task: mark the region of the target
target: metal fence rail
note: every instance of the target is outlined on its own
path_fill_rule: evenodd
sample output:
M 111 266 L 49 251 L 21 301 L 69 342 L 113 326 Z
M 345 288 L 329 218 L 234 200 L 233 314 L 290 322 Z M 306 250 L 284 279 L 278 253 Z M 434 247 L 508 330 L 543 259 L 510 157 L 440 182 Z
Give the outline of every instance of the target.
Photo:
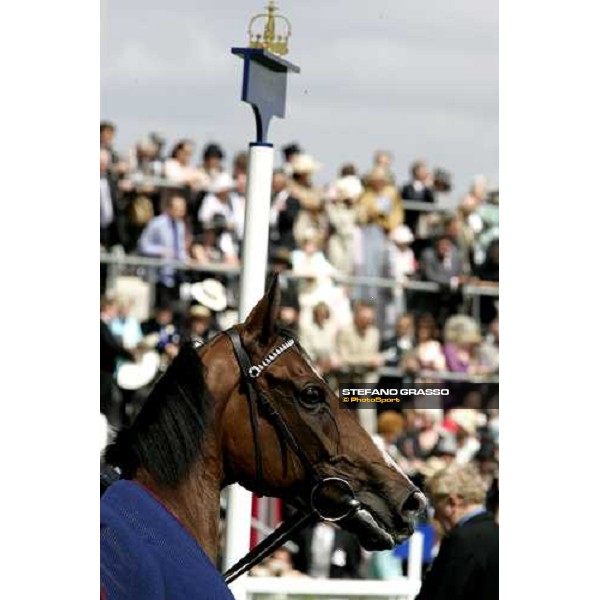
M 221 274 L 239 275 L 240 267 L 218 264 L 219 263 L 203 264 L 189 263 L 167 259 L 158 258 L 135 255 L 127 255 L 121 252 L 100 252 L 100 263 L 120 267 L 141 267 L 152 268 L 171 267 L 178 271 Z M 332 279 L 338 283 L 354 286 L 365 286 L 391 289 L 398 288 L 415 291 L 434 293 L 439 293 L 441 286 L 435 282 L 411 280 L 401 283 L 391 278 L 375 277 L 334 275 Z M 497 286 L 474 284 L 468 284 L 462 287 L 465 296 L 484 296 L 499 297 L 499 290 Z M 285 271 L 285 275 L 292 279 L 307 279 L 305 275 L 296 274 L 291 271 Z
M 494 384 L 499 384 L 499 378 L 498 374 L 493 374 L 479 375 L 456 372 L 450 372 L 446 371 L 442 372 L 426 370 L 422 370 L 415 375 L 421 378 L 441 380 L 445 382 L 483 383 Z M 395 377 L 404 377 L 407 373 L 403 369 L 388 367 L 382 367 L 377 371 L 380 376 Z

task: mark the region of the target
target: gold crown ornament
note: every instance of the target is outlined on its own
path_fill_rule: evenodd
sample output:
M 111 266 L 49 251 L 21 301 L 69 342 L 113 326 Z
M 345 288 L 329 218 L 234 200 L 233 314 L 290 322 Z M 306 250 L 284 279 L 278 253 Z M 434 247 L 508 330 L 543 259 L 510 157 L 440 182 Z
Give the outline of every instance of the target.
M 278 55 L 284 55 L 288 53 L 288 40 L 291 35 L 291 25 L 288 19 L 284 16 L 275 14 L 278 9 L 275 4 L 275 0 L 269 0 L 269 4 L 266 8 L 267 12 L 256 15 L 251 20 L 248 27 L 249 43 L 249 47 L 254 48 L 261 48 Z M 264 20 L 264 28 L 262 34 L 252 29 L 255 23 L 259 24 Z M 285 32 L 276 32 L 276 24 L 285 23 Z M 260 25 L 255 28 L 259 29 Z

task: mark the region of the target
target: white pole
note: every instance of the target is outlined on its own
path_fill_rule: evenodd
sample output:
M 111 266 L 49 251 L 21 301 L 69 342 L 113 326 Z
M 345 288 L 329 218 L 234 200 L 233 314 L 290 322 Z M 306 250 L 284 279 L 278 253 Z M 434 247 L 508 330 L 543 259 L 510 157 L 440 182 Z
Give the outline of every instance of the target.
M 247 181 L 243 249 L 243 259 L 241 273 L 239 319 L 243 322 L 264 293 L 268 253 L 269 223 L 274 155 L 272 144 L 250 144 Z M 227 509 L 226 544 L 224 562 L 225 570 L 231 567 L 249 551 L 250 541 L 252 494 L 236 483 L 229 488 Z M 243 597 L 243 590 L 236 590 L 235 583 L 231 589 L 237 597 Z
M 240 320 L 244 320 L 264 294 L 267 268 L 270 210 L 274 159 L 274 152 L 272 144 L 250 144 L 247 180 L 243 248 L 243 262 L 241 272 L 240 307 Z
M 421 532 L 417 531 L 409 538 L 408 569 L 407 576 L 415 591 L 415 595 L 417 594 L 421 586 L 422 570 L 422 564 L 424 548 L 424 536 Z

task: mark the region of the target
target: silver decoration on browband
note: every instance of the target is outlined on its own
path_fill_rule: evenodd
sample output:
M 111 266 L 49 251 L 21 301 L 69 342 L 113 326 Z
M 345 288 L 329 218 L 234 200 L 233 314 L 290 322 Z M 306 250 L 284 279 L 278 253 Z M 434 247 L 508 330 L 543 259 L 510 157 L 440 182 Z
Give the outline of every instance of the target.
M 191 340 L 194 350 L 196 350 L 205 345 L 205 343 L 203 339 L 197 337 L 193 337 Z
M 294 345 L 294 339 L 287 339 L 285 342 L 276 348 L 269 354 L 264 358 L 260 364 L 250 367 L 248 374 L 251 378 L 258 378 L 261 372 L 265 369 L 279 357 L 284 351 L 288 349 Z

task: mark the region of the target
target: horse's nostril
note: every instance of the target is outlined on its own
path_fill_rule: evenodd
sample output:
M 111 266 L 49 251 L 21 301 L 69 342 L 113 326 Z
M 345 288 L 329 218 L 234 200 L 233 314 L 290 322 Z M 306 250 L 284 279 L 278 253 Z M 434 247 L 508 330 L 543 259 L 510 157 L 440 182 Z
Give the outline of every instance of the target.
M 425 496 L 420 492 L 416 491 L 407 498 L 402 507 L 401 512 L 402 515 L 413 516 L 425 510 L 427 503 Z

